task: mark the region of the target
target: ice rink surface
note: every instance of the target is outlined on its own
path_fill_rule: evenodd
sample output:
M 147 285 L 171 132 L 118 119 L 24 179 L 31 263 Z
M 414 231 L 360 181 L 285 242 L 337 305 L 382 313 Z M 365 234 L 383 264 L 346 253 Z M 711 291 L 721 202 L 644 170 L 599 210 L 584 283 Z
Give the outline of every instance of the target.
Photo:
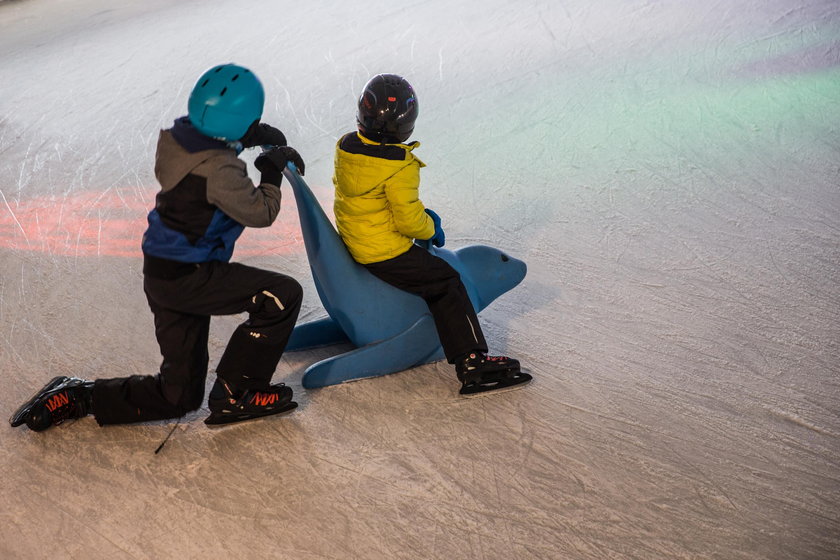
M 493 351 L 520 357 L 536 380 L 519 391 L 464 400 L 451 367 L 441 362 L 392 375 L 308 392 L 299 384 L 305 367 L 343 348 L 285 354 L 274 379 L 293 386 L 301 407 L 291 414 L 212 431 L 202 423 L 207 407 L 176 422 L 100 428 L 90 417 L 40 433 L 0 426 L 0 559 L 286 558 L 297 560 L 394 559 L 833 559 L 840 555 L 840 5 L 836 0 L 726 0 L 707 2 L 639 0 L 356 2 L 9 0 L 0 2 L 0 404 L 4 418 L 53 375 L 104 377 L 155 373 L 160 358 L 142 288 L 140 240 L 156 189 L 153 168 L 157 131 L 185 112 L 187 96 L 199 73 L 216 63 L 234 61 L 254 69 L 268 89 L 264 120 L 282 128 L 307 161 L 307 179 L 327 209 L 332 206 L 332 157 L 335 139 L 354 127 L 356 95 L 372 73 L 393 72 L 405 75 L 418 91 L 422 199 L 443 217 L 449 248 L 479 243 L 498 247 L 528 262 L 528 277 L 479 315 Z M 323 316 L 308 267 L 289 186 L 280 218 L 270 229 L 246 231 L 233 258 L 296 276 L 307 290 L 301 320 Z M 241 316 L 215 319 L 211 336 L 211 367 Z M 153 452 L 174 426 L 173 436 L 158 455 Z

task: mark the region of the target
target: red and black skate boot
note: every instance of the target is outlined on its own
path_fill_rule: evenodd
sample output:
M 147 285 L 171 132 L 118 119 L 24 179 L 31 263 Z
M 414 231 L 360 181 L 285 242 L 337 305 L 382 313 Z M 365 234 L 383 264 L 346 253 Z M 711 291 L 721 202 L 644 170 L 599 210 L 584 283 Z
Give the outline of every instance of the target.
M 484 352 L 476 351 L 471 353 L 456 363 L 456 374 L 462 384 L 460 394 L 467 395 L 497 390 L 526 383 L 532 379 L 531 375 L 521 371 L 519 360 L 505 356 L 488 356 Z
M 24 423 L 33 431 L 43 431 L 51 426 L 60 424 L 66 420 L 81 418 L 89 414 L 92 409 L 92 393 L 94 382 L 81 379 L 63 376 L 54 378 L 18 409 L 10 419 L 11 427 L 17 427 Z
M 262 390 L 249 389 L 238 391 L 231 388 L 229 384 L 221 379 L 217 379 L 209 396 L 208 403 L 211 414 L 204 422 L 209 425 L 225 424 L 253 419 L 281 413 L 292 410 L 298 406 L 292 399 L 293 393 L 291 388 L 282 383 L 273 384 Z

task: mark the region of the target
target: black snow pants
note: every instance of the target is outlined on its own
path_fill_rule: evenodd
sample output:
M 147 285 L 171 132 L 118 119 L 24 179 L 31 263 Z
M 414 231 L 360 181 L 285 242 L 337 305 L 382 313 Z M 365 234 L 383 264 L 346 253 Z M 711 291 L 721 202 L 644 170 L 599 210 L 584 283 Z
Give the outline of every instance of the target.
M 459 358 L 473 351 L 487 352 L 488 348 L 474 309 L 458 272 L 443 259 L 416 245 L 412 245 L 408 251 L 394 258 L 379 262 L 364 265 L 372 274 L 389 284 L 423 298 L 430 310 L 447 360 L 452 364 Z
M 159 374 L 95 380 L 93 392 L 93 413 L 99 425 L 138 422 L 179 417 L 202 406 L 209 360 L 208 341 L 211 316 L 228 315 L 246 312 L 250 315 L 233 333 L 216 369 L 217 376 L 237 388 L 264 388 L 268 386 L 296 322 L 302 299 L 302 289 L 297 281 L 285 275 L 236 263 L 211 262 L 198 264 L 175 263 L 147 256 L 144 267 L 144 288 L 154 319 L 156 337 L 163 358 Z

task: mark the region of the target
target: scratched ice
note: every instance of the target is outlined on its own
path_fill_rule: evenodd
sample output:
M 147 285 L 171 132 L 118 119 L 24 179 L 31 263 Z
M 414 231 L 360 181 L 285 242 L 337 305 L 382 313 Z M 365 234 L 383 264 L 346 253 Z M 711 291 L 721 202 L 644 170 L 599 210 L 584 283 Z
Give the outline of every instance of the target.
M 415 135 L 424 162 L 422 198 L 443 217 L 449 246 L 489 243 L 528 262 L 528 278 L 479 315 L 493 350 L 520 357 L 535 374 L 534 384 L 514 393 L 462 401 L 450 366 L 440 363 L 381 378 L 313 391 L 301 389 L 304 367 L 342 349 L 286 354 L 274 378 L 292 385 L 302 406 L 291 415 L 211 432 L 202 422 L 206 409 L 175 422 L 101 429 L 89 418 L 42 433 L 0 427 L 0 558 L 57 558 L 531 559 L 836 558 L 840 547 L 840 131 L 840 4 L 832 0 L 736 0 L 710 3 L 639 0 L 355 2 L 0 0 L 0 407 L 5 416 L 53 375 L 118 376 L 157 371 L 159 356 L 142 288 L 139 240 L 155 191 L 153 160 L 157 132 L 183 113 L 194 78 L 209 65 L 231 60 L 254 68 L 267 87 L 266 120 L 281 127 L 307 160 L 307 180 L 328 209 L 334 141 L 353 126 L 357 90 L 373 72 L 401 72 L 416 86 L 422 108 Z M 285 188 L 284 210 L 273 228 L 245 233 L 235 258 L 297 276 L 307 290 L 302 321 L 323 315 L 309 274 L 291 192 Z M 214 320 L 210 348 L 213 366 L 238 317 Z M 173 436 L 159 455 L 152 453 L 173 426 Z

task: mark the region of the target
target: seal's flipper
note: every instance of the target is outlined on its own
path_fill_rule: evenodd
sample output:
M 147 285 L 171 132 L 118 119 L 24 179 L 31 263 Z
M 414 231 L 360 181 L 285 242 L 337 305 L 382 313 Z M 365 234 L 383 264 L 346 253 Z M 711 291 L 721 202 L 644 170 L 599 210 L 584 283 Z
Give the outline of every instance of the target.
M 350 342 L 350 340 L 338 324 L 330 317 L 297 325 L 294 330 L 286 347 L 286 351 L 294 351 L 315 348 L 337 344 Z
M 367 345 L 352 351 L 318 362 L 307 368 L 302 381 L 303 387 L 308 389 L 337 384 L 353 380 L 384 375 L 404 370 L 422 364 L 442 359 L 443 355 L 431 315 L 425 314 L 409 329 L 389 339 Z

